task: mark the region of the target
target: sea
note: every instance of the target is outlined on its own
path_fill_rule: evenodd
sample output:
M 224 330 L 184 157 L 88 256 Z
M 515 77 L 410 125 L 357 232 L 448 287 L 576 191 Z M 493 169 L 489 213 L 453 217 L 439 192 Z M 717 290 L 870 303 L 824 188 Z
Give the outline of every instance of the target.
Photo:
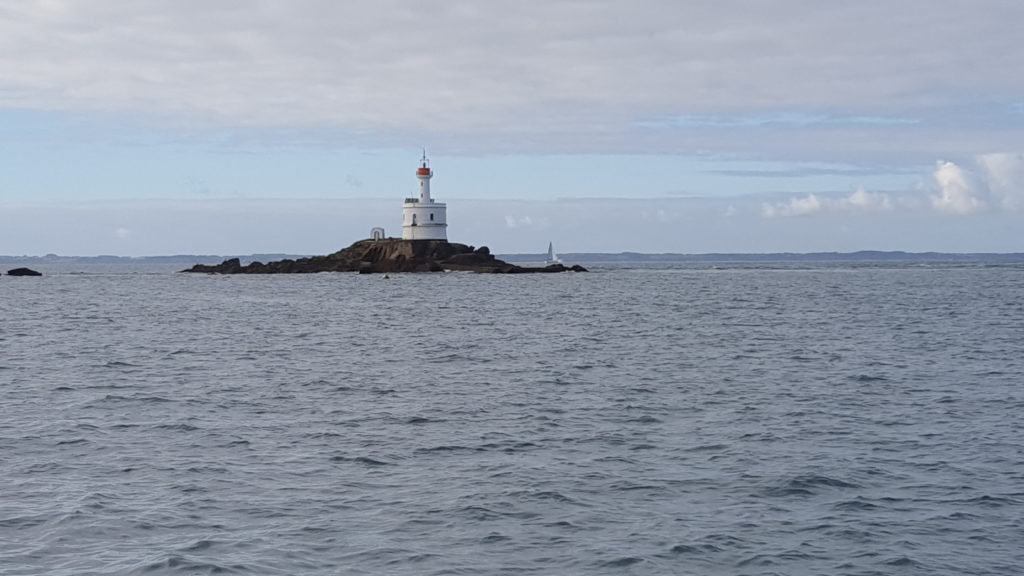
M 899 262 L 661 263 L 592 265 L 588 273 L 497 275 L 459 273 L 364 275 L 348 273 L 248 276 L 180 274 L 169 268 L 45 269 L 42 278 L 0 277 L 0 575 L 490 575 L 1013 575 L 1024 567 L 1024 262 Z

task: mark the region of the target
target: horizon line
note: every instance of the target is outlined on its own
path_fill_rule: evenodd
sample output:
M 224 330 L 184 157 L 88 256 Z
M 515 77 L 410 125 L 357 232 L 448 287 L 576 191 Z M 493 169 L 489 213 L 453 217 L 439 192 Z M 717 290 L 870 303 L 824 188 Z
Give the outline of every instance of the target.
M 643 252 L 630 250 L 618 252 L 560 252 L 560 257 L 628 257 L 645 258 L 656 257 L 699 258 L 716 256 L 731 257 L 760 257 L 783 256 L 797 257 L 816 256 L 934 256 L 969 257 L 990 256 L 1007 257 L 1016 256 L 1024 258 L 1024 251 L 1009 251 L 1005 252 L 977 251 L 956 252 L 931 250 L 919 251 L 861 249 L 850 251 L 822 250 L 804 252 L 790 251 L 750 252 Z M 302 254 L 278 252 L 255 252 L 246 254 L 193 254 L 185 253 L 130 256 L 113 254 L 79 255 L 49 253 L 42 255 L 8 255 L 0 254 L 0 259 L 6 260 L 29 259 L 111 259 L 134 260 L 185 258 L 245 258 L 252 257 L 301 258 L 320 256 L 324 254 Z M 498 256 L 519 257 L 537 256 L 542 258 L 546 256 L 546 252 L 502 252 L 494 254 Z

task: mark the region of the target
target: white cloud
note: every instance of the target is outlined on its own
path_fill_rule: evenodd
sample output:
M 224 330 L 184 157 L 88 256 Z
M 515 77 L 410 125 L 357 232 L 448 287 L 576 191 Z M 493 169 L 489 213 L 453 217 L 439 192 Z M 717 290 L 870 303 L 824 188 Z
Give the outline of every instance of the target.
M 931 209 L 948 214 L 963 215 L 991 210 L 1014 211 L 1024 208 L 1024 153 L 1015 152 L 983 154 L 973 158 L 977 169 L 971 170 L 949 161 L 938 161 L 931 177 L 934 184 L 931 190 L 918 191 L 917 195 L 909 194 L 899 195 L 867 190 L 861 186 L 848 196 L 839 198 L 823 195 L 809 194 L 803 197 L 795 197 L 783 202 L 762 202 L 762 215 L 769 218 L 806 215 L 819 213 L 917 211 L 930 201 Z
M 118 238 L 124 240 L 131 238 L 131 232 L 128 228 L 120 227 L 115 230 L 114 234 Z
M 966 214 L 977 212 L 986 208 L 986 204 L 981 196 L 985 193 L 982 189 L 982 183 L 978 181 L 974 175 L 952 162 L 944 161 L 939 161 L 933 176 L 938 187 L 939 195 L 932 197 L 932 204 L 935 209 L 944 212 L 955 214 Z
M 1004 209 L 1015 210 L 1024 208 L 1024 154 L 1017 152 L 1011 153 L 992 153 L 979 156 L 977 160 L 990 193 L 994 202 Z
M 870 211 L 889 211 L 893 209 L 893 202 L 889 195 L 878 192 L 870 192 L 862 187 L 860 187 L 848 197 L 840 200 L 839 205 L 843 208 L 848 208 L 853 210 Z
M 835 197 L 823 195 L 809 194 L 805 197 L 794 197 L 785 202 L 769 203 L 762 203 L 762 215 L 770 218 L 775 217 L 800 216 L 821 213 L 832 213 L 845 212 L 849 213 L 866 212 L 886 212 L 894 210 L 898 202 L 893 197 L 886 193 L 869 191 L 861 187 L 848 196 L 842 197 Z M 902 202 L 899 204 L 909 206 L 911 202 Z
M 933 207 L 937 210 L 954 214 L 968 214 L 986 210 L 1018 211 L 1024 208 L 1024 154 L 1017 152 L 979 154 L 973 159 L 975 166 L 973 170 L 948 161 L 939 161 L 933 177 L 939 193 L 931 197 Z
M 528 227 L 532 226 L 533 222 L 532 218 L 529 216 L 518 217 L 507 215 L 505 217 L 506 228 L 513 229 Z
M 676 221 L 679 219 L 679 215 L 674 211 L 667 210 L 661 207 L 652 210 L 650 209 L 641 210 L 639 213 L 640 217 L 643 221 L 648 221 L 658 223 L 668 223 Z
M 770 218 L 775 217 L 800 216 L 812 214 L 822 211 L 826 206 L 818 196 L 814 194 L 809 194 L 805 197 L 795 197 L 783 203 L 777 203 L 773 204 L 767 203 L 762 203 L 762 214 L 766 217 Z

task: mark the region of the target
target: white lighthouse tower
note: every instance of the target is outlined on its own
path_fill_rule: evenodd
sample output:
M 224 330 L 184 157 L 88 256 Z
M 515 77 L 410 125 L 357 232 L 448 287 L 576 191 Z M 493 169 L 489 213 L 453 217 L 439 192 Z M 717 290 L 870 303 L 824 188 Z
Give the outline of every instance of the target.
M 416 172 L 419 183 L 419 197 L 406 198 L 403 207 L 403 218 L 402 239 L 407 240 L 447 240 L 446 231 L 446 204 L 435 202 L 430 195 L 430 180 L 432 176 L 432 171 L 428 164 L 425 150 L 420 165 Z

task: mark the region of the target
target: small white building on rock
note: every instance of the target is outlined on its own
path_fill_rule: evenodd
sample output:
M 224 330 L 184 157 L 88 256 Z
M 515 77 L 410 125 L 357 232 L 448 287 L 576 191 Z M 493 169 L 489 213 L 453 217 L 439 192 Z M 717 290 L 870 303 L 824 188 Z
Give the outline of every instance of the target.
M 406 198 L 403 207 L 403 216 L 402 239 L 407 240 L 442 240 L 447 241 L 446 204 L 437 202 L 432 199 L 430 193 L 430 180 L 432 176 L 432 171 L 428 164 L 427 158 L 424 151 L 420 166 L 415 173 L 419 181 L 419 197 Z

